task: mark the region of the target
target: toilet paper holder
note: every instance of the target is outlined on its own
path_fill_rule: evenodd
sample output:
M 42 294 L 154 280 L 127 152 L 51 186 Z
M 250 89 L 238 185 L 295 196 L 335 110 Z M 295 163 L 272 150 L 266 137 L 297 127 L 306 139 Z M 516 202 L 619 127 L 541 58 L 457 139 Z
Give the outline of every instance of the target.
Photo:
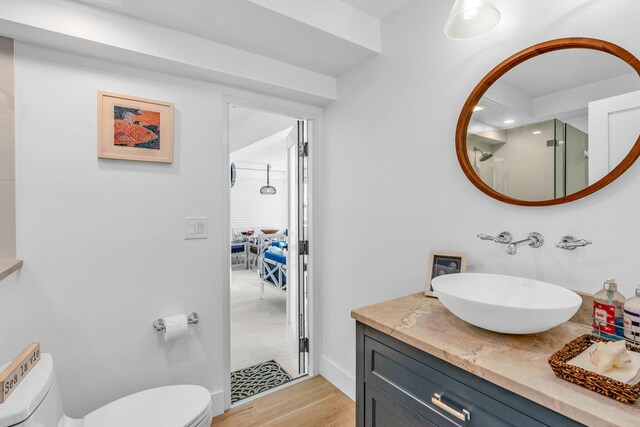
M 162 332 L 166 330 L 165 329 L 164 319 L 160 318 L 153 322 L 153 326 L 158 332 Z M 195 312 L 193 312 L 188 315 L 187 323 L 190 324 L 197 324 L 199 321 L 199 315 Z

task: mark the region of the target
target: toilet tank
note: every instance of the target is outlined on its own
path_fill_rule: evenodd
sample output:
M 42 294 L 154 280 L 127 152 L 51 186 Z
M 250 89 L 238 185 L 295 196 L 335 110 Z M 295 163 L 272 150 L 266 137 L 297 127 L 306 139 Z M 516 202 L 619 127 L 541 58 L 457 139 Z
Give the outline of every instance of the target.
M 63 412 L 61 399 L 55 376 L 53 361 L 51 355 L 43 352 L 39 361 L 30 372 L 0 406 L 0 426 L 15 426 L 26 427 L 57 426 L 63 417 Z M 0 366 L 0 372 L 8 365 Z

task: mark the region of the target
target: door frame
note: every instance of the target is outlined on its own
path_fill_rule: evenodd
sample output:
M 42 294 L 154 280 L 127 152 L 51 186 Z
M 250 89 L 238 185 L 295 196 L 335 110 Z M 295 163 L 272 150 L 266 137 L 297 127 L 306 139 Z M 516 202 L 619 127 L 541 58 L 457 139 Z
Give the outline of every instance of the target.
M 309 142 L 308 165 L 308 223 L 309 227 L 308 234 L 309 246 L 307 292 L 309 312 L 307 316 L 309 339 L 308 376 L 314 376 L 319 370 L 320 325 L 319 316 L 319 290 L 317 286 L 320 282 L 319 269 L 315 267 L 316 261 L 315 254 L 320 253 L 321 248 L 317 241 L 318 229 L 317 215 L 318 209 L 317 203 L 319 191 L 316 175 L 318 160 L 316 146 L 321 142 L 322 114 L 320 110 L 313 111 L 313 107 L 280 105 L 275 101 L 259 101 L 227 95 L 222 96 L 222 155 L 223 159 L 221 171 L 223 185 L 221 205 L 222 214 L 221 236 L 226 236 L 222 240 L 222 254 L 228 254 L 229 250 L 228 236 L 230 232 L 231 216 L 230 186 L 229 181 L 230 141 L 229 111 L 231 105 L 288 116 L 300 120 L 312 121 L 308 135 Z M 224 410 L 231 408 L 230 327 L 230 297 L 231 259 L 228 255 L 223 263 L 223 311 L 222 315 L 223 333 L 223 366 Z

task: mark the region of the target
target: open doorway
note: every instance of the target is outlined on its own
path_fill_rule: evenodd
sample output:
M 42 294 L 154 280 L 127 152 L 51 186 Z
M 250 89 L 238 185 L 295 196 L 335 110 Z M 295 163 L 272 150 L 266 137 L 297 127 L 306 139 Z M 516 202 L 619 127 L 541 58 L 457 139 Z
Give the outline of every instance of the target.
M 230 252 L 232 269 L 230 284 L 230 340 L 231 402 L 235 403 L 289 382 L 306 374 L 308 367 L 307 293 L 306 288 L 308 244 L 307 239 L 307 133 L 305 121 L 268 112 L 230 105 L 229 117 L 230 171 Z

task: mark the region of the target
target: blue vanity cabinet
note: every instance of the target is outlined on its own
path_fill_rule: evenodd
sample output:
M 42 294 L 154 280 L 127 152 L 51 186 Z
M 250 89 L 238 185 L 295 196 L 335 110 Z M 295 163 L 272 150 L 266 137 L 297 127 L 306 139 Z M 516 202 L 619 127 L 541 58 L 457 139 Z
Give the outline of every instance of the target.
M 459 368 L 402 342 L 390 336 L 358 322 L 357 327 L 357 383 L 356 396 L 357 426 L 397 427 L 402 426 L 437 426 L 490 427 L 515 426 L 520 427 L 554 426 L 581 426 L 583 425 Z

